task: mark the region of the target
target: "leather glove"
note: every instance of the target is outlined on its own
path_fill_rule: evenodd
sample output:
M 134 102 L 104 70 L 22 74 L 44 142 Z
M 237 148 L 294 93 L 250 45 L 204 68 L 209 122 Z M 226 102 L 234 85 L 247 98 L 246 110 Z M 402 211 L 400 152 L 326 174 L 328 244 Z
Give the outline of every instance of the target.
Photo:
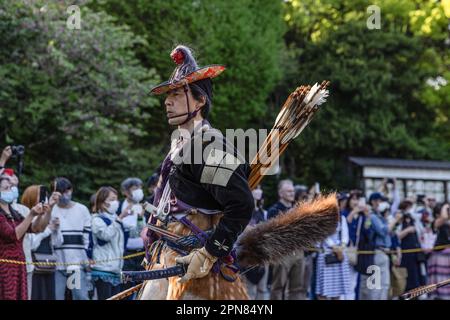
M 179 283 L 184 283 L 191 279 L 201 278 L 207 275 L 218 258 L 209 254 L 204 246 L 203 248 L 199 249 L 194 249 L 189 255 L 182 257 L 176 257 L 176 263 L 187 264 L 188 266 L 186 273 L 183 277 L 178 280 Z

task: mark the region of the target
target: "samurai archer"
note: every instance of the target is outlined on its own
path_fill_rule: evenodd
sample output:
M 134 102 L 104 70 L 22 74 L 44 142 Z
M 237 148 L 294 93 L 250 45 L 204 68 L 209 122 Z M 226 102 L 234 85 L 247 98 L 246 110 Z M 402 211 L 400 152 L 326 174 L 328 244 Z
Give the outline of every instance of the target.
M 230 145 L 219 131 L 212 128 L 207 119 L 212 103 L 212 79 L 222 73 L 226 68 L 221 65 L 212 65 L 199 68 L 189 48 L 180 44 L 171 52 L 171 57 L 177 65 L 169 80 L 153 88 L 150 92 L 157 95 L 166 94 L 165 105 L 169 125 L 178 127 L 181 133 L 172 142 L 172 147 L 162 164 L 161 175 L 155 194 L 153 206 L 149 206 L 152 214 L 149 220 L 149 235 L 150 242 L 146 258 L 147 270 L 162 269 L 178 264 L 185 264 L 186 272 L 180 279 L 175 277 L 155 280 L 145 282 L 140 294 L 140 299 L 248 299 L 246 291 L 239 277 L 233 276 L 236 271 L 232 249 L 237 238 L 247 225 L 254 209 L 254 200 L 248 184 L 250 166 L 234 147 Z
M 245 287 L 238 275 L 240 267 L 279 263 L 285 256 L 297 251 L 311 248 L 335 232 L 339 216 L 336 194 L 332 193 L 327 196 L 320 196 L 311 201 L 299 203 L 283 214 L 250 228 L 246 228 L 254 209 L 254 201 L 250 188 L 256 186 L 262 178 L 259 162 L 250 166 L 234 147 L 227 141 L 219 131 L 212 128 L 207 119 L 212 103 L 212 79 L 224 71 L 225 67 L 221 65 L 211 65 L 199 69 L 189 47 L 177 46 L 170 55 L 177 65 L 169 80 L 151 89 L 152 94 L 167 94 L 165 104 L 169 124 L 178 127 L 169 152 L 161 166 L 161 174 L 155 194 L 154 203 L 145 205 L 146 211 L 151 213 L 147 226 L 149 241 L 147 245 L 145 262 L 147 271 L 122 272 L 122 281 L 145 281 L 143 285 L 138 285 L 109 299 L 119 299 L 140 290 L 139 299 L 248 299 Z M 328 94 L 326 87 L 329 83 L 325 81 L 319 85 L 298 87 L 287 99 L 270 133 L 281 128 L 281 150 L 303 130 Z M 269 134 L 262 146 L 272 144 L 273 135 Z

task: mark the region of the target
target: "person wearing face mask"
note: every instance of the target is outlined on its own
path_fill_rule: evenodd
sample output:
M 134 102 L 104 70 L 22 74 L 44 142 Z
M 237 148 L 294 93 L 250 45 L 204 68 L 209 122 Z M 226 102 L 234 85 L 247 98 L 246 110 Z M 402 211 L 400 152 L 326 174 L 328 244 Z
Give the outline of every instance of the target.
M 40 222 L 35 217 L 44 215 L 49 209 L 49 204 L 39 204 L 30 209 L 30 213 L 25 217 L 21 216 L 12 206 L 15 197 L 14 193 L 11 189 L 12 185 L 8 176 L 0 176 L 0 259 L 6 259 L 20 261 L 25 261 L 23 246 L 23 239 L 26 233 L 42 232 L 38 225 Z M 25 265 L 17 264 L 10 264 L 0 263 L 0 300 L 28 300 L 27 282 Z
M 119 202 L 117 199 L 118 193 L 113 187 L 101 187 L 96 193 L 94 209 L 95 214 L 93 215 L 92 222 L 93 254 L 94 261 L 101 261 L 93 265 L 92 276 L 97 292 L 98 300 L 105 300 L 120 291 L 120 273 L 123 267 L 123 260 L 114 260 L 114 258 L 123 257 L 125 250 L 125 241 L 124 228 L 122 220 L 130 213 L 126 210 L 118 216 L 116 214 L 119 208 Z
M 420 249 L 421 245 L 419 241 L 419 233 L 417 222 L 412 215 L 412 211 L 413 203 L 407 200 L 401 202 L 399 208 L 399 212 L 396 217 L 396 227 L 395 231 L 400 241 L 401 248 L 402 250 L 415 249 Z M 420 265 L 425 264 L 426 260 L 425 254 L 421 252 L 404 254 L 401 261 L 401 266 L 407 269 L 407 279 L 405 291 L 408 291 L 425 284 L 424 277 L 421 270 L 425 268 Z
M 73 187 L 70 181 L 66 178 L 62 177 L 57 177 L 52 183 L 51 189 L 61 193 L 58 203 L 53 207 L 52 214 L 52 219 L 58 218 L 60 222 L 60 229 L 63 236 L 63 242 L 61 246 L 56 246 L 55 249 L 57 262 L 62 264 L 57 266 L 55 296 L 57 300 L 64 300 L 67 287 L 71 292 L 73 300 L 88 300 L 88 282 L 87 278 L 89 270 L 89 266 L 77 263 L 83 262 L 88 260 L 87 251 L 89 247 L 89 235 L 91 231 L 91 216 L 87 207 L 79 203 L 72 200 Z M 76 263 L 67 265 L 65 263 Z
M 130 177 L 121 182 L 121 190 L 125 198 L 120 204 L 117 213 L 120 214 L 127 213 L 123 219 L 123 223 L 125 231 L 125 236 L 126 248 L 125 255 L 133 254 L 144 251 L 144 241 L 140 235 L 145 226 L 144 215 L 145 213 L 141 204 L 144 198 L 143 183 L 141 179 L 134 177 Z M 144 270 L 141 256 L 137 256 L 137 257 L 125 260 L 123 268 L 124 271 L 139 271 Z M 133 281 L 122 285 L 122 290 L 125 290 L 134 285 Z
M 29 245 L 30 251 L 30 260 L 33 261 L 32 257 L 34 257 L 34 262 L 44 261 L 47 259 L 54 261 L 54 247 L 62 245 L 63 237 L 59 229 L 59 224 L 57 220 L 52 220 L 45 230 L 43 232 L 32 234 L 26 234 L 30 241 Z M 48 266 L 33 267 L 31 295 L 31 300 L 55 300 L 55 268 Z M 31 208 L 40 202 L 40 191 L 43 186 L 37 185 L 33 185 L 26 188 L 23 193 L 21 200 L 21 202 L 27 209 Z M 48 211 L 45 213 L 51 213 L 51 209 L 56 205 L 57 201 L 54 196 L 60 196 L 56 193 L 50 197 Z
M 26 217 L 29 213 L 29 208 L 19 203 L 18 204 L 19 194 L 18 185 L 19 181 L 17 176 L 14 174 L 14 170 L 10 169 L 5 169 L 3 173 L 4 175 L 8 176 L 12 185 L 11 190 L 14 195 L 14 200 L 12 204 L 13 209 L 17 211 L 21 216 Z M 23 248 L 26 260 L 28 263 L 32 262 L 31 247 L 31 243 L 33 234 L 27 233 L 24 238 L 23 243 Z M 28 295 L 29 299 L 31 298 L 32 286 L 32 278 L 34 267 L 31 263 L 26 265 L 27 273 L 27 277 Z
M 391 233 L 390 233 L 388 221 L 381 211 L 383 206 L 382 203 L 387 201 L 387 198 L 382 194 L 378 192 L 373 192 L 369 198 L 370 211 L 364 223 L 364 228 L 373 230 L 373 235 L 371 238 L 370 243 L 375 249 L 375 253 L 373 256 L 375 266 L 376 265 L 380 268 L 381 286 L 378 288 L 373 288 L 368 285 L 368 279 L 371 275 L 363 274 L 361 276 L 359 296 L 361 300 L 387 300 L 390 286 L 390 266 L 388 253 L 391 247 L 392 243 Z
M 251 300 L 268 300 L 270 296 L 268 285 L 269 275 L 269 264 L 264 266 L 259 266 L 245 271 L 245 280 L 247 288 L 247 292 Z M 255 209 L 253 212 L 252 217 L 249 223 L 246 228 L 251 228 L 259 223 L 267 220 L 267 211 L 263 207 L 264 203 L 263 192 L 259 184 L 252 192 L 253 197 L 255 202 Z

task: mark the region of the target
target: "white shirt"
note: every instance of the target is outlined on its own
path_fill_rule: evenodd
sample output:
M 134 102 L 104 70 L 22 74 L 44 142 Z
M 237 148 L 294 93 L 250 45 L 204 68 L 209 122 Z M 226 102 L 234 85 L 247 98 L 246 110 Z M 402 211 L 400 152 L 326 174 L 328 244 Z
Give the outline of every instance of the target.
M 330 248 L 334 246 L 347 246 L 349 241 L 348 225 L 345 217 L 341 215 L 340 219 L 341 219 L 340 223 L 338 225 L 337 232 L 330 236 L 325 240 L 326 246 Z
M 76 202 L 71 202 L 72 207 L 68 208 L 61 208 L 57 205 L 54 206 L 52 212 L 52 219 L 59 218 L 60 222 L 60 230 L 63 236 L 63 243 L 59 246 L 55 246 L 55 253 L 57 258 L 57 262 L 67 263 L 87 261 L 88 259 L 86 251 L 89 245 L 89 234 L 91 230 L 91 216 L 86 206 Z M 82 265 L 72 265 L 68 266 L 57 266 L 57 270 L 73 270 L 82 268 Z

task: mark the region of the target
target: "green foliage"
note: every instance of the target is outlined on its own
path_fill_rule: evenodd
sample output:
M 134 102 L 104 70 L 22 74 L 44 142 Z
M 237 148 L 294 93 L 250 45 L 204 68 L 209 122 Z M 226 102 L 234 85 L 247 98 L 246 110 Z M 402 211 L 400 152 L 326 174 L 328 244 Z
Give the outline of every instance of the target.
M 250 0 L 232 1 L 210 0 L 206 1 L 198 0 L 194 1 L 176 0 L 172 1 L 160 0 L 135 0 L 129 1 L 109 0 L 107 1 L 94 1 L 93 7 L 103 9 L 119 18 L 120 23 L 126 23 L 138 34 L 146 38 L 147 44 L 138 49 L 139 55 L 145 65 L 155 67 L 164 79 L 168 78 L 175 66 L 169 56 L 170 51 L 179 42 L 193 47 L 200 65 L 217 63 L 227 65 L 227 71 L 215 80 L 213 108 L 211 114 L 214 125 L 220 128 L 245 128 L 249 126 L 249 122 L 265 114 L 267 98 L 281 75 L 279 62 L 283 41 L 284 24 L 282 18 L 282 2 L 267 0 Z
M 439 129 L 449 135 L 448 119 L 442 116 L 448 113 L 449 85 L 436 90 L 427 84 L 427 80 L 441 75 L 448 79 L 448 55 L 443 42 L 446 37 L 447 20 L 442 8 L 432 1 L 375 1 L 381 7 L 381 30 L 369 30 L 365 24 L 369 15 L 366 11 L 367 2 L 354 0 L 338 1 L 325 0 L 312 1 L 287 1 L 286 6 L 286 20 L 290 28 L 286 36 L 287 45 L 294 57 L 292 63 L 296 65 L 297 72 L 288 75 L 283 79 L 281 95 L 300 83 L 312 83 L 326 79 L 331 81 L 331 98 L 296 142 L 298 153 L 288 152 L 286 162 L 297 166 L 289 170 L 297 177 L 311 183 L 317 179 L 331 187 L 352 187 L 352 181 L 342 176 L 349 156 L 363 156 L 434 159 L 448 160 L 450 156 L 448 145 L 435 131 Z M 441 122 L 447 122 L 445 129 Z
M 17 142 L 26 146 L 25 170 L 21 186 L 48 181 L 55 176 L 64 175 L 73 180 L 83 201 L 100 185 L 108 184 L 116 187 L 125 176 L 145 177 L 152 173 L 166 153 L 171 129 L 167 125 L 161 99 L 147 95 L 152 86 L 168 78 L 175 65 L 168 56 L 175 44 L 182 43 L 193 47 L 200 65 L 219 63 L 227 65 L 227 71 L 216 80 L 211 123 L 218 128 L 270 128 L 280 107 L 290 92 L 299 84 L 311 84 L 326 79 L 331 81 L 331 96 L 310 125 L 289 148 L 282 160 L 282 174 L 264 179 L 264 187 L 268 194 L 268 204 L 275 200 L 277 179 L 287 177 L 308 185 L 318 180 L 324 188 L 355 187 L 348 170 L 348 156 L 396 157 L 450 160 L 450 61 L 448 31 L 450 8 L 435 0 L 382 0 L 372 2 L 381 8 L 381 29 L 370 30 L 366 27 L 368 2 L 361 0 L 296 0 L 284 1 L 262 0 L 255 1 L 183 0 L 109 0 L 73 1 L 81 6 L 82 30 L 69 30 L 66 26 L 68 1 L 1 1 L 0 9 L 0 146 Z
M 26 146 L 25 171 L 22 181 L 24 185 L 35 183 L 43 183 L 58 175 L 64 175 L 73 180 L 81 196 L 85 198 L 99 186 L 104 184 L 117 186 L 126 175 L 149 175 L 157 163 L 148 149 L 144 151 L 134 146 L 147 137 L 141 123 L 143 119 L 151 119 L 151 111 L 158 103 L 157 99 L 147 96 L 147 89 L 159 81 L 155 71 L 141 66 L 132 48 L 141 40 L 126 27 L 116 25 L 111 17 L 102 12 L 96 13 L 84 7 L 81 12 L 82 30 L 71 30 L 66 27 L 67 14 L 63 5 L 57 4 L 44 6 L 45 2 L 36 1 L 33 5 L 3 2 L 1 6 L 0 33 L 1 44 L 0 55 L 0 93 L 1 145 L 8 143 L 22 143 Z

